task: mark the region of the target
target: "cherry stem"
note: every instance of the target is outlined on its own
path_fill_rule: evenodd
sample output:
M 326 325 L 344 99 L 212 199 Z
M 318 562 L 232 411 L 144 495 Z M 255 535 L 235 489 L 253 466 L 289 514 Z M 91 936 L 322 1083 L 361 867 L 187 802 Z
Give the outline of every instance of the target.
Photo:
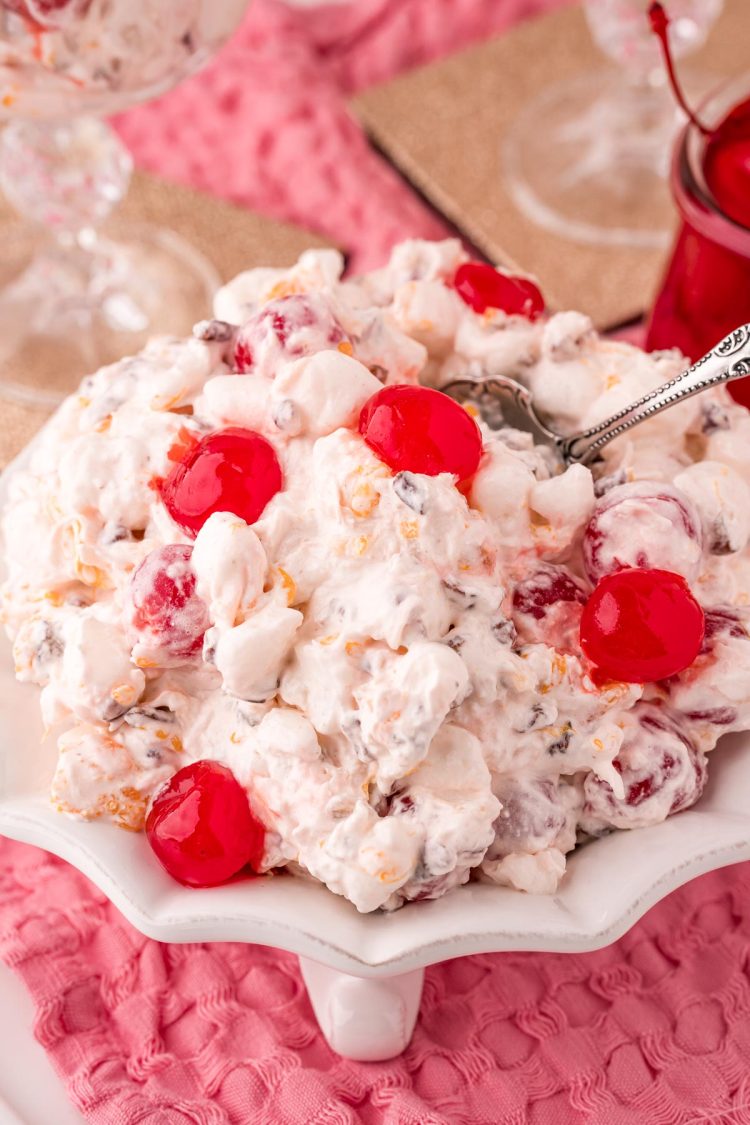
M 687 102 L 685 95 L 677 76 L 668 37 L 668 31 L 670 20 L 667 12 L 663 4 L 655 0 L 648 9 L 648 15 L 652 31 L 660 41 L 665 64 L 673 93 L 678 104 L 683 110 L 690 121 L 703 135 L 707 136 L 711 134 L 711 130 L 704 125 L 696 115 Z

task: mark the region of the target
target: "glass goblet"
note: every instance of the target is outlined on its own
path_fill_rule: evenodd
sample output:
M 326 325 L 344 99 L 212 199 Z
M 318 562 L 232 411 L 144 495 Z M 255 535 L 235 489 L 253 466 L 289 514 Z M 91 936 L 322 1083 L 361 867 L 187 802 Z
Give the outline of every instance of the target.
M 595 43 L 618 68 L 596 71 L 549 86 L 521 112 L 504 145 L 504 161 L 510 189 L 517 206 L 538 224 L 564 237 L 595 244 L 653 247 L 667 246 L 672 224 L 672 211 L 667 182 L 672 144 L 683 117 L 675 107 L 656 38 L 651 33 L 647 14 L 650 0 L 584 0 L 584 12 Z M 723 0 L 668 0 L 670 45 L 676 58 L 699 49 L 722 9 Z M 693 100 L 702 96 L 711 80 L 687 73 L 685 82 Z
M 127 224 L 109 216 L 127 191 L 132 165 L 130 154 L 103 117 L 165 92 L 204 63 L 228 39 L 240 21 L 248 0 L 0 0 L 0 120 L 7 122 L 0 136 L 0 186 L 21 220 L 5 224 L 0 262 L 0 394 L 39 405 L 52 405 L 75 387 L 83 374 L 140 348 L 151 334 L 182 334 L 208 312 L 218 278 L 213 267 L 192 247 L 170 230 L 145 224 Z

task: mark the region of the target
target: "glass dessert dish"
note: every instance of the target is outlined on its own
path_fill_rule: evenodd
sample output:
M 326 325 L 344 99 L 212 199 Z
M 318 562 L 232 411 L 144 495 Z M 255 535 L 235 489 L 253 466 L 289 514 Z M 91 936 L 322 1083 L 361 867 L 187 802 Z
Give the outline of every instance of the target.
M 539 225 L 565 237 L 591 243 L 651 247 L 667 246 L 672 223 L 672 210 L 667 187 L 669 155 L 680 120 L 669 93 L 667 79 L 647 19 L 649 0 L 589 0 L 583 5 L 590 31 L 598 47 L 617 66 L 553 84 L 524 109 L 504 142 L 504 161 L 510 188 L 517 206 Z M 675 57 L 689 54 L 701 46 L 722 7 L 722 0 L 672 0 L 670 38 Z M 687 76 L 691 91 L 704 92 L 711 83 L 703 75 Z
M 84 372 L 138 350 L 154 332 L 184 334 L 208 309 L 219 280 L 211 264 L 169 229 L 120 222 L 109 216 L 127 190 L 132 166 L 130 155 L 102 117 L 163 93 L 206 62 L 237 27 L 248 0 L 140 0 L 4 0 L 0 5 L 0 120 L 7 122 L 0 138 L 0 187 L 23 221 L 6 225 L 0 271 L 0 393 L 33 403 L 52 405 L 77 385 Z
M 714 345 L 724 334 L 750 314 L 750 192 L 743 207 L 741 191 L 727 194 L 727 185 L 707 180 L 706 159 L 708 149 L 717 143 L 691 122 L 682 130 L 673 161 L 671 183 L 673 196 L 681 217 L 681 224 L 666 273 L 650 319 L 647 344 L 650 349 L 677 347 L 686 355 L 695 357 Z M 721 125 L 732 111 L 747 104 L 750 93 L 750 80 L 744 75 L 726 85 L 706 101 L 700 111 L 700 119 L 709 130 Z M 748 127 L 744 144 L 750 153 L 750 131 Z

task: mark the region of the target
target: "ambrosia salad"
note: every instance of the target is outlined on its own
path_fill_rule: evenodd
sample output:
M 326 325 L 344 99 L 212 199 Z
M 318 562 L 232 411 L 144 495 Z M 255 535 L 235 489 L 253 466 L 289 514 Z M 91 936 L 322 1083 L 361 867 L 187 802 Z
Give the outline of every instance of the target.
M 6 575 L 1 602 L 19 679 L 39 684 L 44 721 L 60 741 L 51 799 L 63 814 L 143 830 L 164 866 L 186 884 L 214 884 L 249 866 L 258 873 L 286 868 L 321 882 L 365 911 L 438 896 L 473 877 L 538 893 L 554 891 L 577 839 L 652 824 L 695 803 L 706 781 L 706 758 L 723 732 L 750 728 L 749 554 L 750 413 L 723 390 L 703 393 L 617 439 L 594 468 L 561 468 L 531 437 L 429 388 L 504 372 L 529 385 L 539 409 L 564 433 L 593 424 L 676 374 L 685 364 L 678 352 L 645 353 L 624 343 L 601 339 L 582 313 L 546 314 L 534 283 L 468 261 L 458 241 L 398 245 L 385 269 L 343 282 L 338 252 L 308 251 L 292 269 L 253 269 L 218 293 L 214 320 L 199 324 L 191 340 L 163 339 L 86 379 L 47 426 L 23 468 L 13 472 L 3 526 Z

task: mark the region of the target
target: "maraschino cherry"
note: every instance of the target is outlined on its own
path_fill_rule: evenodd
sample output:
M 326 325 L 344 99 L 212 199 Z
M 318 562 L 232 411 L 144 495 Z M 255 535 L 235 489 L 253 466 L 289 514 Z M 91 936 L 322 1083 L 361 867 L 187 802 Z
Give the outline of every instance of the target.
M 740 102 L 714 127 L 710 128 L 703 123 L 689 105 L 677 77 L 668 37 L 669 18 L 663 3 L 655 2 L 649 6 L 649 18 L 653 32 L 659 39 L 674 96 L 690 121 L 706 138 L 703 160 L 703 173 L 706 184 L 724 215 L 742 227 L 750 228 L 750 98 Z M 740 404 L 750 408 L 750 378 L 729 382 L 726 390 Z
M 349 343 L 347 336 L 324 296 L 318 293 L 302 293 L 276 298 L 257 309 L 240 328 L 237 334 L 234 351 L 234 368 L 237 373 L 248 373 L 256 369 L 258 356 L 270 352 L 281 358 L 298 358 Z
M 660 41 L 672 88 L 677 101 L 695 127 L 707 138 L 703 168 L 707 185 L 726 215 L 742 226 L 750 226 L 750 98 L 738 103 L 716 127 L 711 129 L 704 124 L 688 104 L 676 74 L 668 38 L 669 18 L 663 4 L 656 2 L 651 5 L 649 13 L 652 28 Z
M 251 810 L 246 792 L 227 767 L 215 761 L 201 760 L 181 768 L 156 794 L 145 824 L 147 837 L 154 853 L 167 872 L 180 883 L 194 887 L 216 886 L 226 881 L 247 866 L 257 873 L 264 855 L 265 828 Z
M 210 624 L 208 607 L 196 593 L 196 577 L 191 566 L 192 547 L 184 544 L 169 544 L 156 549 L 147 556 L 134 572 L 130 586 L 128 602 L 130 624 L 138 638 L 152 643 L 173 657 L 188 659 L 197 655 L 201 650 L 204 635 Z
M 477 313 L 482 314 L 488 309 L 498 309 L 510 315 L 520 315 L 534 321 L 544 312 L 545 306 L 541 292 L 533 282 L 525 278 L 507 275 L 482 262 L 472 261 L 459 266 L 454 277 L 453 285 L 462 300 Z
M 605 824 L 625 828 L 663 822 L 665 798 L 669 801 L 668 816 L 693 805 L 704 789 L 707 776 L 705 755 L 693 743 L 676 719 L 654 705 L 641 702 L 630 713 L 630 718 L 638 724 L 628 732 L 622 748 L 612 764 L 620 775 L 624 795 L 617 798 L 609 783 L 592 772 L 586 776 L 584 784 L 585 812 L 600 818 Z
M 518 636 L 523 643 L 547 643 L 564 652 L 574 652 L 577 648 L 581 613 L 587 601 L 587 591 L 581 582 L 564 566 L 539 562 L 536 568 L 515 586 L 512 596 L 512 621 Z
M 543 621 L 551 609 L 560 603 L 584 605 L 587 599 L 585 590 L 576 578 L 562 567 L 544 563 L 539 569 L 517 584 L 513 592 L 512 604 L 514 613 L 520 616 L 530 616 L 539 621 Z
M 258 520 L 269 502 L 282 486 L 282 473 L 274 449 L 266 439 L 253 431 L 239 428 L 229 428 L 209 435 L 190 447 L 159 487 L 162 500 L 173 519 L 187 534 L 195 536 L 209 517 L 216 512 L 230 512 L 250 524 Z
M 682 576 L 669 571 L 633 568 L 621 570 L 600 580 L 584 608 L 580 630 L 581 647 L 586 655 L 604 675 L 613 680 L 636 683 L 659 681 L 683 671 L 693 663 L 701 650 L 705 626 L 704 614 Z
M 367 444 L 394 472 L 409 471 L 432 476 L 447 472 L 455 476 L 458 484 L 464 484 L 476 473 L 482 453 L 482 436 L 477 424 L 464 408 L 441 392 L 427 387 L 408 385 L 393 385 L 376 392 L 363 406 L 359 421 L 359 431 Z

